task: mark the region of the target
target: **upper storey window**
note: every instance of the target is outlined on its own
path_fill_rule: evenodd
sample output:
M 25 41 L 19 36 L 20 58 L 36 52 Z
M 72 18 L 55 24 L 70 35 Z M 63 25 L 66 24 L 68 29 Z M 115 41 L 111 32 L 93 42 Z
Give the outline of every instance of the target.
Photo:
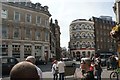
M 5 25 L 3 25 L 2 28 L 2 38 L 4 39 L 8 38 L 8 27 Z
M 30 39 L 31 38 L 31 34 L 32 32 L 30 28 L 26 28 L 25 31 L 25 39 Z
M 18 12 L 14 12 L 14 20 L 16 21 L 20 21 L 20 13 Z
M 47 19 L 45 19 L 45 26 L 48 27 L 48 23 L 49 24 Z
M 2 9 L 1 14 L 1 18 L 7 19 L 8 17 L 8 11 L 6 9 Z
M 32 16 L 30 14 L 26 14 L 26 22 L 29 22 L 30 24 Z
M 18 39 L 20 35 L 19 31 L 20 33 L 19 28 L 14 28 L 14 30 L 13 34 L 15 39 Z
M 40 24 L 41 22 L 41 17 L 40 16 L 36 16 L 36 24 Z

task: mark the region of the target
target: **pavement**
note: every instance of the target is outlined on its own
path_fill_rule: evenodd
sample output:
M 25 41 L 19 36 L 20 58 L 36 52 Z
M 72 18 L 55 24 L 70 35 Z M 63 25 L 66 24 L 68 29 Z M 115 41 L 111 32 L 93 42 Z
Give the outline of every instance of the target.
M 46 64 L 48 65 L 41 65 L 39 66 L 43 72 L 43 80 L 52 80 L 53 76 L 51 70 L 51 63 Z M 102 80 L 109 80 L 109 76 L 112 71 L 113 70 L 107 70 L 106 67 L 103 67 L 102 78 Z M 66 76 L 65 79 L 66 80 L 74 80 L 74 75 L 70 76 Z M 0 80 L 10 80 L 9 77 L 2 77 L 4 78 L 0 78 Z M 79 62 L 78 62 L 76 70 L 79 69 L 79 64 Z M 79 70 L 78 70 L 77 74 L 78 73 L 79 76 Z
M 109 80 L 109 76 L 112 71 L 113 70 L 109 70 L 109 72 L 107 69 L 103 69 L 102 76 L 102 80 Z M 43 72 L 43 80 L 52 80 L 53 76 L 51 72 L 52 71 L 46 71 L 48 72 Z M 71 80 L 75 79 L 74 76 L 74 75 L 70 76 L 66 76 L 65 79 L 67 80 Z M 1 80 L 10 80 L 9 77 L 5 77 L 2 79 L 1 77 Z M 78 68 L 77 67 L 77 69 L 78 69 Z

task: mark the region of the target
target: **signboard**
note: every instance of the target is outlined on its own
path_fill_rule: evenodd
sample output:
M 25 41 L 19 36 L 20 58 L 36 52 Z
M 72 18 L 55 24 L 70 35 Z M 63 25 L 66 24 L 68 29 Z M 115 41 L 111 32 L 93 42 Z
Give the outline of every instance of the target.
M 7 10 L 3 9 L 2 8 L 1 14 L 1 18 L 7 19 Z

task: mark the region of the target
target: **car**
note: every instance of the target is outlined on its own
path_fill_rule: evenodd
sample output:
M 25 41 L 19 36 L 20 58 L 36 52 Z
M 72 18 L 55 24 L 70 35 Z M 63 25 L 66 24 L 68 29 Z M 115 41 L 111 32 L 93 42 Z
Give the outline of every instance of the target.
M 46 65 L 48 63 L 46 61 L 41 59 L 41 57 L 36 57 L 36 61 L 35 64 L 38 65 Z
M 114 55 L 113 54 L 112 52 L 101 52 L 100 54 L 101 62 L 101 66 L 106 66 L 108 64 L 106 64 L 110 56 Z
M 7 75 L 9 75 L 10 71 L 11 71 L 12 67 L 18 63 L 18 60 L 14 57 L 2 56 L 1 55 L 0 60 L 2 64 L 2 76 Z
M 65 64 L 65 66 L 72 66 L 72 67 L 76 65 L 76 61 L 69 58 L 62 58 L 62 59 Z

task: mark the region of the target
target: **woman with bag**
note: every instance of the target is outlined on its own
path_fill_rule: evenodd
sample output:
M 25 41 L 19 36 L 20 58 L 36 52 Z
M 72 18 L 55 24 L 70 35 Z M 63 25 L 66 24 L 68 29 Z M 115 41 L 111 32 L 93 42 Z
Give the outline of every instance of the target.
M 57 60 L 55 60 L 53 61 L 52 70 L 53 76 L 53 80 L 57 80 L 58 78 L 58 69 L 57 64 Z

